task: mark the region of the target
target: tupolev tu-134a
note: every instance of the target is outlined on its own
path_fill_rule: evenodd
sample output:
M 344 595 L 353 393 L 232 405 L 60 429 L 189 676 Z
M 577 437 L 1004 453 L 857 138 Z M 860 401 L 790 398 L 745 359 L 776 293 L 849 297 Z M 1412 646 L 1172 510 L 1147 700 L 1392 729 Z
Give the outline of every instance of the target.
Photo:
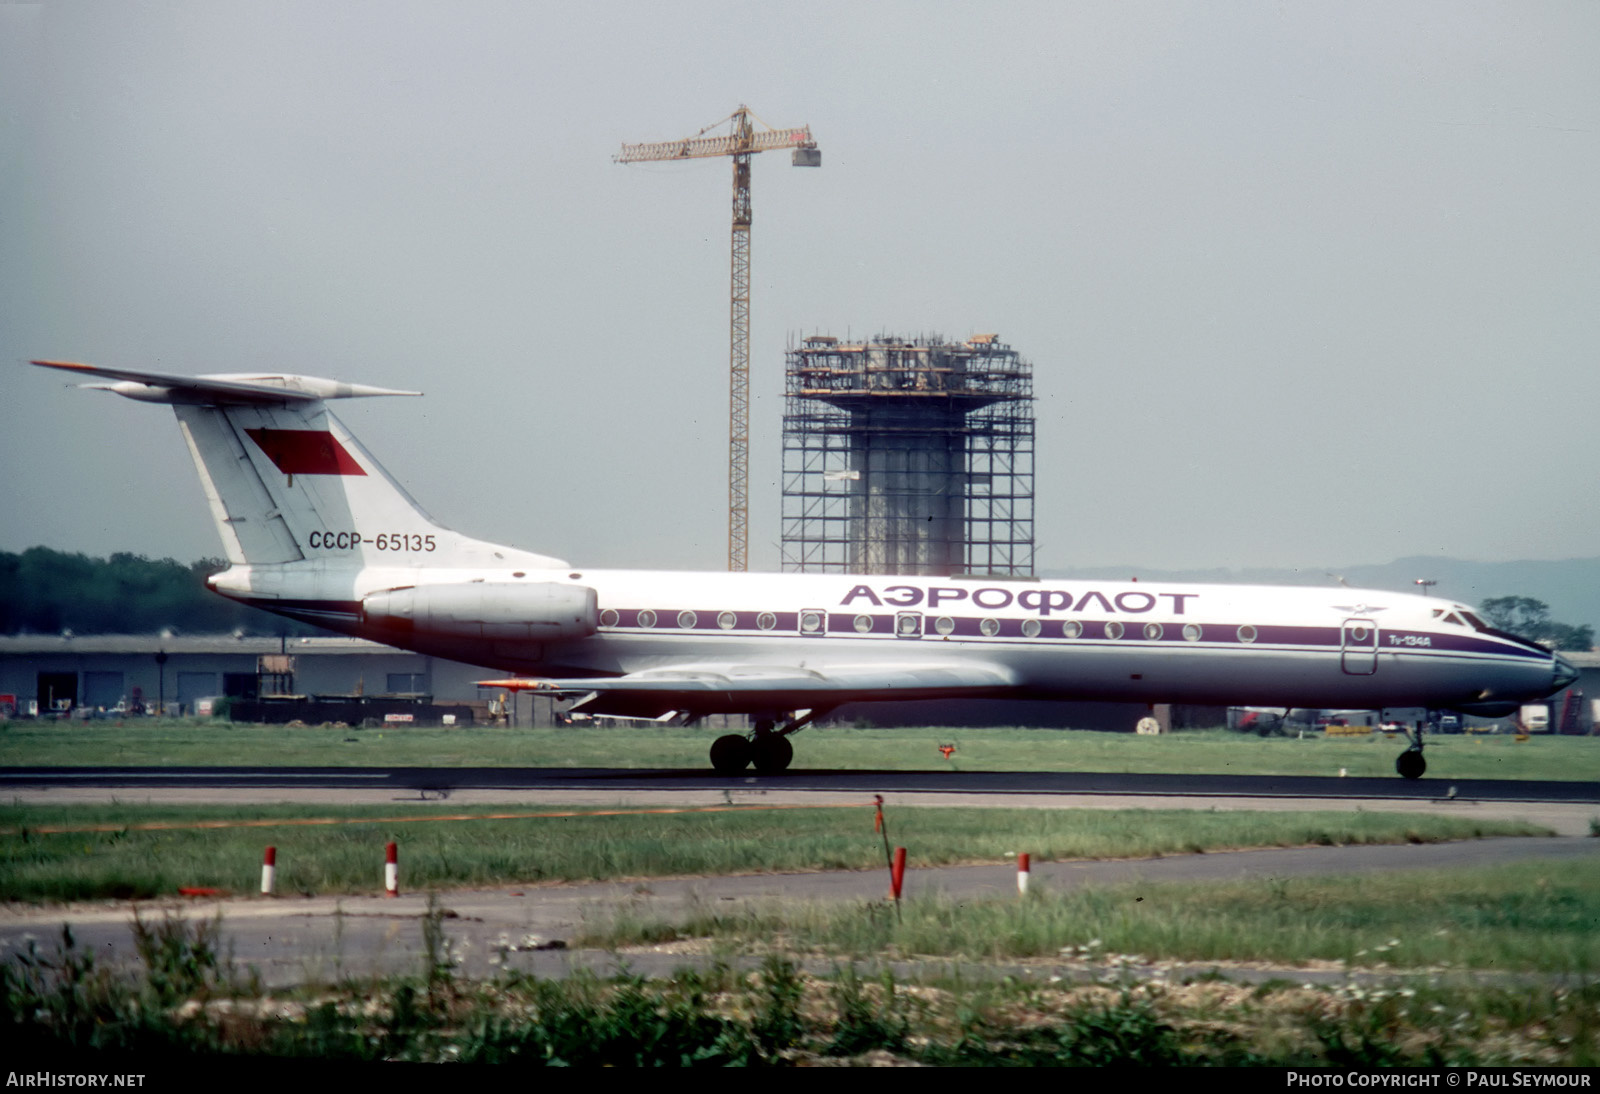
M 1538 644 L 1489 627 L 1465 605 L 1412 594 L 1344 588 L 1052 581 L 974 576 L 706 573 L 587 569 L 547 556 L 469 538 L 432 520 L 326 407 L 329 399 L 417 393 L 283 374 L 174 375 L 39 360 L 34 363 L 102 380 L 83 385 L 174 408 L 231 565 L 207 581 L 221 596 L 342 633 L 514 674 L 491 685 L 581 697 L 573 711 L 636 717 L 751 715 L 752 732 L 720 736 L 710 748 L 717 771 L 782 772 L 794 755 L 789 735 L 846 702 L 990 697 L 1361 709 L 1414 708 L 1498 716 L 1569 686 L 1578 674 L 1565 660 Z M 1424 769 L 1421 722 L 1396 770 L 1417 779 Z

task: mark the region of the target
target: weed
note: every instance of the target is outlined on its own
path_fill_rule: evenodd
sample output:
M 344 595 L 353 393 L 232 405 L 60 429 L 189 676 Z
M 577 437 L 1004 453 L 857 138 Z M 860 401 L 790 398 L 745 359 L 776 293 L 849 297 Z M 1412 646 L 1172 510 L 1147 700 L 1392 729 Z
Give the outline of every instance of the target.
M 60 1046 L 77 1049 L 95 1047 L 97 1031 L 119 1020 L 121 994 L 109 975 L 96 967 L 92 953 L 79 950 L 70 927 L 64 925 L 54 958 L 42 954 L 33 938 L 26 939 L 25 950 L 0 967 L 0 1020 L 7 1029 L 32 1026 Z
M 763 1063 L 749 1032 L 741 1023 L 709 1013 L 698 991 L 674 997 L 636 977 L 624 977 L 608 990 L 592 979 L 564 985 L 532 982 L 532 1020 L 516 1022 L 494 1017 L 482 1023 L 461 1048 L 460 1059 L 479 1063 L 518 1062 L 558 1066 L 731 1066 Z
M 221 932 L 221 914 L 210 920 L 197 920 L 193 924 L 181 915 L 166 910 L 158 922 L 148 922 L 135 907 L 132 927 L 136 950 L 146 970 L 146 985 L 158 1006 L 170 1007 L 191 999 L 204 1000 L 221 989 L 229 988 L 223 970 L 231 971 L 231 960 L 224 965 L 217 950 Z
M 421 928 L 423 947 L 423 980 L 426 988 L 428 1009 L 435 1014 L 442 1013 L 456 996 L 455 971 L 461 960 L 443 925 L 444 919 L 452 914 L 440 904 L 437 892 L 430 890 L 425 911 L 421 919 Z
M 804 1025 L 800 1013 L 800 1004 L 803 993 L 803 983 L 795 965 L 787 959 L 774 955 L 765 960 L 760 980 L 759 1005 L 751 1026 L 751 1032 L 762 1055 L 769 1060 L 775 1060 L 798 1044 L 804 1032 Z
M 1160 1019 L 1149 999 L 1136 999 L 1126 987 L 1116 1002 L 1085 1007 L 1069 1015 L 1058 1031 L 1059 1047 L 1057 1062 L 1074 1066 L 1173 1066 L 1184 1062 L 1180 1039 L 1174 1027 Z
M 834 1056 L 856 1056 L 872 1050 L 899 1052 L 905 1049 L 908 1024 L 899 1006 L 893 977 L 885 970 L 881 986 L 883 998 L 875 1000 L 863 984 L 853 965 L 847 965 L 835 971 L 831 995 L 836 1014 L 834 1031 L 825 1052 Z

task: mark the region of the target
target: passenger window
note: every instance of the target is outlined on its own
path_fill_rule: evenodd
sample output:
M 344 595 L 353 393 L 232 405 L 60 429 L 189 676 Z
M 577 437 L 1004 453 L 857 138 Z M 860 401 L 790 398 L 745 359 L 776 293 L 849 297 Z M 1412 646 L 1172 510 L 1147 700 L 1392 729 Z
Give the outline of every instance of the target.
M 859 633 L 868 633 L 872 631 L 874 622 L 873 617 L 863 614 L 855 617 L 854 622 L 854 628 Z
M 941 635 L 948 635 L 952 634 L 955 628 L 955 622 L 952 617 L 945 616 L 936 618 L 934 626 L 937 632 Z
M 655 626 L 657 621 L 656 612 L 647 609 L 639 612 L 637 616 L 637 625 L 642 628 L 651 628 Z
M 775 615 L 770 612 L 763 612 L 758 615 L 757 620 L 757 628 L 764 631 L 769 631 L 775 628 L 777 620 Z
M 980 630 L 983 635 L 992 637 L 999 633 L 1000 627 L 999 621 L 992 618 L 984 618 L 980 624 Z
M 1022 635 L 1027 638 L 1034 638 L 1038 637 L 1042 630 L 1042 625 L 1038 619 L 1028 619 L 1023 622 L 1021 628 Z
M 1124 633 L 1124 627 L 1120 622 L 1112 621 L 1105 624 L 1104 632 L 1107 639 L 1118 640 L 1122 638 Z
M 737 624 L 737 617 L 735 613 L 726 611 L 719 614 L 717 622 L 719 627 L 723 629 L 734 629 Z

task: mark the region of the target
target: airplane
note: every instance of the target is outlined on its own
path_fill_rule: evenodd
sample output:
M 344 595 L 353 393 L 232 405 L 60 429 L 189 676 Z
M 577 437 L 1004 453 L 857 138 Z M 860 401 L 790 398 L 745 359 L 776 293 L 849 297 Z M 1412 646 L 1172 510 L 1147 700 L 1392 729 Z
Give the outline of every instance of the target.
M 748 714 L 751 732 L 719 736 L 710 747 L 710 763 L 721 774 L 783 772 L 793 759 L 792 734 L 848 702 L 992 697 L 1377 710 L 1404 707 L 1501 717 L 1573 683 L 1578 672 L 1543 646 L 1491 627 L 1466 605 L 1408 593 L 1338 588 L 1052 580 L 984 575 L 765 574 L 589 570 L 552 557 L 470 538 L 434 522 L 326 407 L 334 399 L 419 393 L 289 374 L 173 375 L 40 360 L 32 364 L 107 381 L 79 385 L 173 407 L 231 565 L 206 580 L 212 591 L 264 610 L 389 645 L 516 674 L 484 684 L 580 697 L 572 712 L 642 718 L 680 717 L 686 725 L 713 714 Z M 1412 780 L 1425 772 L 1421 722 L 1395 769 Z

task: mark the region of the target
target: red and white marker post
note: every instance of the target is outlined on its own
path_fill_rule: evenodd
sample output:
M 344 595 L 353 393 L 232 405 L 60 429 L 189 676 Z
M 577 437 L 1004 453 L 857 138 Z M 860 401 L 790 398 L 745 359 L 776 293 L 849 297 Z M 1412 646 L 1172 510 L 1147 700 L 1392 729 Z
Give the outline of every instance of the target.
M 275 855 L 276 847 L 270 845 L 265 848 L 262 867 L 260 889 L 262 895 L 273 895 L 275 884 Z
M 398 862 L 397 843 L 392 841 L 386 844 L 386 860 L 384 872 L 385 896 L 391 898 L 398 897 Z
M 902 896 L 906 859 L 906 847 L 896 847 L 894 854 L 891 875 L 891 896 L 894 901 L 899 902 Z
M 1026 896 L 1029 884 L 1031 862 L 1029 853 L 1019 853 L 1017 857 L 1018 872 L 1017 877 L 1017 889 L 1020 896 Z

